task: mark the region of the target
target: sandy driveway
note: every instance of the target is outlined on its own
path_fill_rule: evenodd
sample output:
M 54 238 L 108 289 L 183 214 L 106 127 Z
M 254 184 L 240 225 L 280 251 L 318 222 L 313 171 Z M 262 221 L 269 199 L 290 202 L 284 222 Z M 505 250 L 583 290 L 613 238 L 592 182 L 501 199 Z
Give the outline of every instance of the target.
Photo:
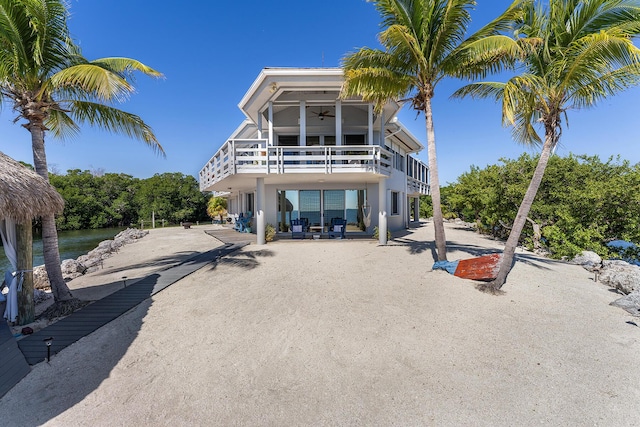
M 506 295 L 492 296 L 479 292 L 468 282 L 442 271 L 430 272 L 432 227 L 430 222 L 383 247 L 370 240 L 322 241 L 277 241 L 264 246 L 252 245 L 181 280 L 146 302 L 55 356 L 49 364 L 41 363 L 0 401 L 2 425 L 108 426 L 117 425 L 399 425 L 573 425 L 632 426 L 640 421 L 640 333 L 639 320 L 608 304 L 619 296 L 597 282 L 582 268 L 522 253 L 505 287 Z M 465 258 L 500 244 L 447 223 L 450 259 Z M 202 248 L 208 245 L 201 227 L 153 256 L 170 258 L 173 250 L 188 251 L 190 239 Z M 123 250 L 109 264 L 121 274 L 134 259 Z M 144 244 L 163 245 L 162 233 L 153 233 L 126 249 L 132 253 Z

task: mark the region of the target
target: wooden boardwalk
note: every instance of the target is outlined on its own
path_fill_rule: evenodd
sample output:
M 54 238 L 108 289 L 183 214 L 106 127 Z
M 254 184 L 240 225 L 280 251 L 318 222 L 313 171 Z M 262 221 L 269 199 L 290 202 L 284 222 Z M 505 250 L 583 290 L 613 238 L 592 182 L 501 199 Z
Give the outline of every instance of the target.
M 197 255 L 175 266 L 160 270 L 118 291 L 84 307 L 67 317 L 20 340 L 17 344 L 28 364 L 33 365 L 43 361 L 47 356 L 47 348 L 44 339 L 52 336 L 51 353 L 53 355 L 80 339 L 120 316 L 146 299 L 218 258 L 235 251 L 248 244 L 245 237 L 245 242 L 233 243 L 227 243 L 220 239 L 226 245 Z M 3 359 L 6 357 L 4 353 L 0 353 Z

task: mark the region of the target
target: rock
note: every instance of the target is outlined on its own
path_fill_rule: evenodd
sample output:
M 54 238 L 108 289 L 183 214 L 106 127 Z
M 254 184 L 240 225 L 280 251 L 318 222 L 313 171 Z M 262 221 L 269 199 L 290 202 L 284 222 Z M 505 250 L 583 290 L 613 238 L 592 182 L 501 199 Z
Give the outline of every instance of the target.
M 636 290 L 640 289 L 640 267 L 618 260 L 607 260 L 603 262 L 603 267 L 600 274 L 599 280 L 608 285 L 621 291 L 626 294 L 629 294 Z
M 610 303 L 610 305 L 622 308 L 623 309 L 633 315 L 640 317 L 640 289 L 636 289 L 636 290 L 629 294 L 617 300 Z
M 79 261 L 71 259 L 67 259 L 61 262 L 62 275 L 65 281 L 68 281 L 85 274 L 87 267 Z
M 63 278 L 67 281 L 88 273 L 99 270 L 103 265 L 103 261 L 110 256 L 125 244 L 132 243 L 147 235 L 149 231 L 127 228 L 114 237 L 114 240 L 106 240 L 99 243 L 97 247 L 92 250 L 85 255 L 82 255 L 75 260 L 64 260 L 61 265 Z M 34 267 L 33 273 L 34 275 L 34 287 L 41 290 L 50 289 L 50 285 L 45 267 L 43 266 Z
M 593 271 L 597 268 L 600 268 L 602 261 L 601 257 L 597 253 L 590 251 L 583 251 L 582 253 L 573 258 L 570 262 L 573 264 L 581 265 L 581 266 L 589 271 Z
M 50 285 L 47 273 L 44 265 L 34 267 L 33 272 L 34 288 L 36 289 L 43 290 L 50 289 Z
M 35 304 L 39 304 L 53 297 L 51 293 L 50 292 L 46 292 L 39 289 L 34 289 L 34 302 Z

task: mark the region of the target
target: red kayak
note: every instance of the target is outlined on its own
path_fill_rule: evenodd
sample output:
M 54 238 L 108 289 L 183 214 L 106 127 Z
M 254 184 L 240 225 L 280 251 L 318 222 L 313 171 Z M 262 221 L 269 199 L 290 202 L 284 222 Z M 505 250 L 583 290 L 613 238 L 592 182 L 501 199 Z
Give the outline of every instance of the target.
M 471 280 L 486 281 L 494 280 L 497 276 L 502 258 L 502 254 L 498 253 L 459 261 L 454 274 L 455 276 Z

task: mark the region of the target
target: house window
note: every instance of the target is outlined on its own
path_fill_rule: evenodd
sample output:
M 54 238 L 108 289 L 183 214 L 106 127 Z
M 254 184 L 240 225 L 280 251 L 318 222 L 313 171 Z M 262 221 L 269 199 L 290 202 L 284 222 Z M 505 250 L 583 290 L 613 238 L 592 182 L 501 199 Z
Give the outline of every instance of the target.
M 399 209 L 399 192 L 391 192 L 391 215 L 398 215 L 400 214 Z
M 278 145 L 281 146 L 298 146 L 298 140 L 299 136 L 297 135 L 278 135 Z
M 395 169 L 402 171 L 404 171 L 404 169 L 405 157 L 396 151 L 394 154 L 394 160 L 395 166 L 394 164 Z
M 347 145 L 365 145 L 365 136 L 364 134 L 360 134 L 358 135 L 344 135 L 344 144 Z

